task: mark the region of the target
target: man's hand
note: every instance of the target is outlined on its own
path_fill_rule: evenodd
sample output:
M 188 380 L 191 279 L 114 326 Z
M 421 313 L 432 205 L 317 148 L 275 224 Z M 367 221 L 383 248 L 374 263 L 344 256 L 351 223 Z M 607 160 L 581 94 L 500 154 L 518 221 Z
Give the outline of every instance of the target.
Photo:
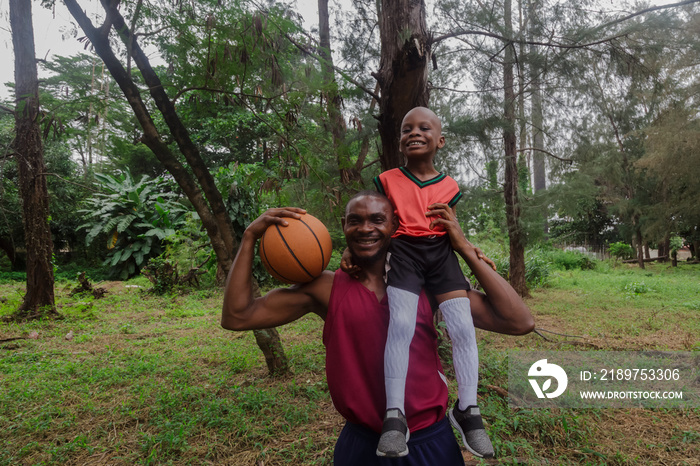
M 246 229 L 244 235 L 248 235 L 255 241 L 262 237 L 267 228 L 271 225 L 276 224 L 284 226 L 288 226 L 288 222 L 284 219 L 287 217 L 300 219 L 301 215 L 306 213 L 306 210 L 294 207 L 284 207 L 282 208 L 275 208 L 269 209 L 250 224 Z
M 425 215 L 429 217 L 434 217 L 430 225 L 431 230 L 437 225 L 442 225 L 448 233 L 453 250 L 459 250 L 465 248 L 472 248 L 476 253 L 478 258 L 489 264 L 494 271 L 497 271 L 495 263 L 489 258 L 477 247 L 468 241 L 456 217 L 455 211 L 446 204 L 440 203 L 435 203 L 428 207 L 429 211 Z

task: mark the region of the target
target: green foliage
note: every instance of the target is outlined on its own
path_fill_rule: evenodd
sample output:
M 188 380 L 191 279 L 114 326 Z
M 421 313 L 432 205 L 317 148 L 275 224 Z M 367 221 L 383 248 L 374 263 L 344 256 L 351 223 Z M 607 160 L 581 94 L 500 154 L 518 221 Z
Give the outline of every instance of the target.
M 553 249 L 548 252 L 549 259 L 554 267 L 557 269 L 566 270 L 572 270 L 576 269 L 585 270 L 591 270 L 595 268 L 596 262 L 587 255 L 577 251 L 564 251 L 557 249 Z
M 638 295 L 646 293 L 652 291 L 650 287 L 644 282 L 632 282 L 624 285 L 624 291 L 625 291 L 633 295 Z
M 108 251 L 104 264 L 110 266 L 113 276 L 125 279 L 137 273 L 150 257 L 158 256 L 162 251 L 162 241 L 168 236 L 174 234 L 184 221 L 185 208 L 177 202 L 177 195 L 171 191 L 167 182 L 161 178 L 153 180 L 144 175 L 137 183 L 131 176 L 128 170 L 122 175 L 115 177 L 102 174 L 95 174 L 100 192 L 87 200 L 85 208 L 79 211 L 87 222 L 79 227 L 87 230 L 86 244 L 91 244 L 97 237 L 106 238 Z
M 240 239 L 247 226 L 259 215 L 264 208 L 264 198 L 259 187 L 269 179 L 270 172 L 261 164 L 233 163 L 219 169 L 215 177 L 218 188 L 223 194 L 228 214 Z M 266 271 L 257 253 L 254 257 L 253 270 L 253 275 L 259 284 L 264 286 L 272 284 L 274 280 Z M 288 205 L 287 203 L 277 204 L 273 205 Z
M 670 240 L 669 245 L 672 256 L 675 256 L 680 249 L 684 246 L 684 242 L 682 238 L 678 236 L 674 236 L 670 238 Z
M 527 249 L 525 255 L 525 269 L 526 281 L 528 288 L 533 289 L 544 287 L 548 285 L 553 266 L 548 251 L 538 247 Z M 486 250 L 485 252 L 490 259 L 495 263 L 497 269 L 497 273 L 506 279 L 508 279 L 510 271 L 509 256 L 507 252 L 495 250 Z M 472 284 L 477 284 L 478 281 L 465 265 L 465 272 Z
M 164 239 L 165 249 L 161 255 L 150 259 L 148 263 L 142 270 L 142 274 L 148 278 L 152 285 L 152 291 L 157 294 L 164 294 L 180 289 L 207 287 L 214 286 L 216 279 L 216 263 L 213 250 L 208 237 L 195 213 L 188 213 L 178 231 Z
M 616 242 L 609 245 L 609 252 L 611 256 L 617 259 L 629 259 L 634 257 L 634 249 L 628 244 L 621 242 Z
M 150 258 L 146 266 L 141 269 L 142 275 L 146 276 L 152 284 L 151 290 L 156 294 L 160 295 L 171 292 L 178 282 L 176 269 L 170 261 L 165 256 L 157 256 L 159 257 Z

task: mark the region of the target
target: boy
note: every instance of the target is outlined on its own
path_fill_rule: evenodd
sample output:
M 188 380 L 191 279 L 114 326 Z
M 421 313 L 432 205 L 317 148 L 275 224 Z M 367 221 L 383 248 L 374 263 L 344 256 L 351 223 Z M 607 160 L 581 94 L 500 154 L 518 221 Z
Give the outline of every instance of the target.
M 387 295 L 389 300 L 390 318 L 384 358 L 386 401 L 386 412 L 377 452 L 378 456 L 400 457 L 408 454 L 407 441 L 410 435 L 406 424 L 404 402 L 409 349 L 414 334 L 419 296 L 423 286 L 434 295 L 443 314 L 453 345 L 453 358 L 458 387 L 458 400 L 449 413 L 449 420 L 459 432 L 467 449 L 475 456 L 489 458 L 494 456 L 493 447 L 484 428 L 477 403 L 478 351 L 467 291 L 469 287 L 443 227 L 425 215 L 434 203 L 447 203 L 453 210 L 461 195 L 456 181 L 436 170 L 432 162 L 437 152 L 445 143 L 440 121 L 432 111 L 423 107 L 416 107 L 407 113 L 402 122 L 400 144 L 400 150 L 406 158 L 406 167 L 386 171 L 374 179 L 377 189 L 389 198 L 399 218 L 399 226 L 390 243 L 387 264 Z

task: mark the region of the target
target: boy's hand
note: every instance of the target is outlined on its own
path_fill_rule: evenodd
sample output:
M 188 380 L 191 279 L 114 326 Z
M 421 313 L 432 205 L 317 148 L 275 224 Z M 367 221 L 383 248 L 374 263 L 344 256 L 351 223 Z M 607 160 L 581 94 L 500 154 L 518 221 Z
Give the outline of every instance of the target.
M 440 203 L 435 203 L 428 207 L 429 211 L 425 215 L 429 217 L 434 217 L 430 225 L 431 229 L 438 225 L 442 225 L 448 233 L 453 249 L 457 250 L 462 247 L 466 246 L 473 249 L 479 259 L 487 263 L 495 272 L 497 269 L 495 263 L 489 258 L 477 247 L 468 241 L 457 220 L 454 210 L 446 204 Z
M 352 260 L 351 255 L 348 248 L 346 248 L 343 253 L 341 258 L 340 267 L 342 271 L 343 271 L 352 277 L 358 280 L 359 275 L 362 270 L 361 267 L 352 264 Z

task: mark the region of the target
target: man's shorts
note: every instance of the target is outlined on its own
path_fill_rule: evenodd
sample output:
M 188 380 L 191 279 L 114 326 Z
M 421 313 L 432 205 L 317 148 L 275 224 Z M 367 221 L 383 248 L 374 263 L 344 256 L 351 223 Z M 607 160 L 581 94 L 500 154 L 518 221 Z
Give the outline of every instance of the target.
M 376 451 L 380 435 L 371 430 L 359 425 L 347 422 L 342 430 L 335 447 L 333 466 L 464 466 L 464 460 L 454 434 L 446 417 L 440 421 L 427 428 L 411 433 L 408 445 L 410 454 L 401 458 L 393 458 L 377 457 Z
M 448 235 L 434 238 L 428 238 L 401 236 L 391 239 L 387 262 L 387 285 L 414 293 L 418 295 L 423 287 L 430 292 L 435 295 L 457 290 L 469 290 L 470 287 L 459 265 L 459 260 L 453 251 Z

